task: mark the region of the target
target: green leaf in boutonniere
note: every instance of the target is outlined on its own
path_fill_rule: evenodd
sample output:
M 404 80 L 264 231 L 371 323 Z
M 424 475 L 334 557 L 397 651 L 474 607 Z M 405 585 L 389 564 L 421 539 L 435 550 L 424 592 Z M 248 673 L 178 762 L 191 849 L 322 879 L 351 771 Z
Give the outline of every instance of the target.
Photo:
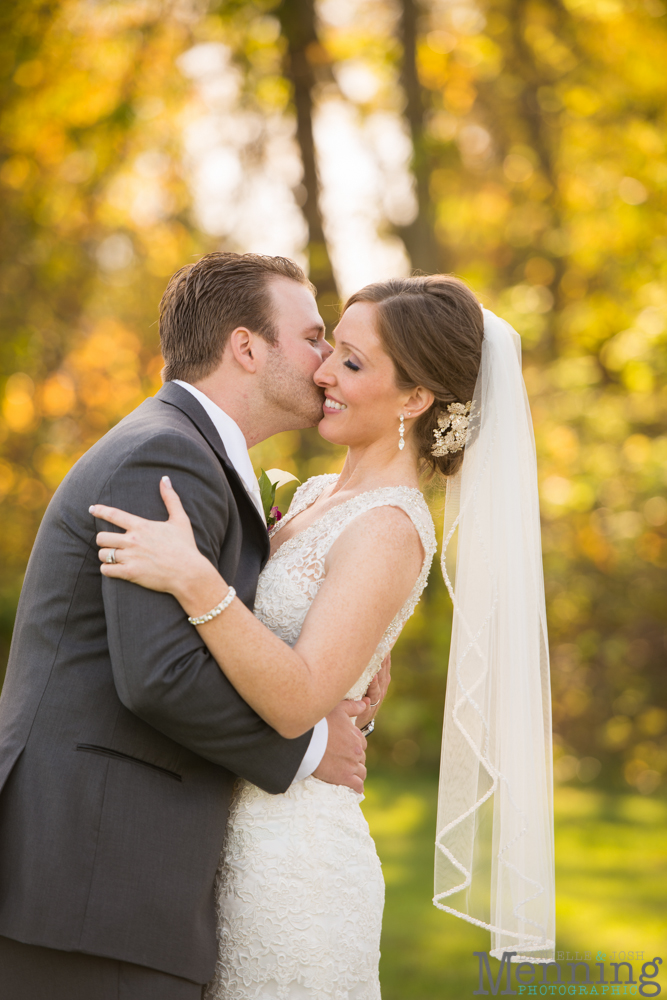
M 262 469 L 258 481 L 263 508 L 269 530 L 282 518 L 281 511 L 274 505 L 276 489 L 292 481 L 300 482 L 296 476 L 278 469 L 271 469 L 266 472 Z

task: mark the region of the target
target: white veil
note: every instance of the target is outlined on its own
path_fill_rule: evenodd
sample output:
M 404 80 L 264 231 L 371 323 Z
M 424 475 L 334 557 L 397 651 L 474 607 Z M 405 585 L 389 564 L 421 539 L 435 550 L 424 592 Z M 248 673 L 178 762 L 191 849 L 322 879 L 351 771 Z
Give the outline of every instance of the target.
M 501 959 L 504 951 L 517 952 L 513 961 L 553 961 L 555 942 L 555 901 L 552 788 L 551 703 L 535 449 L 531 417 L 521 370 L 521 340 L 510 324 L 484 309 L 484 341 L 462 469 L 447 485 L 442 569 L 454 608 L 445 711 L 437 822 L 434 904 L 441 909 L 491 931 L 491 955 Z M 448 574 L 448 549 L 458 527 L 455 587 Z

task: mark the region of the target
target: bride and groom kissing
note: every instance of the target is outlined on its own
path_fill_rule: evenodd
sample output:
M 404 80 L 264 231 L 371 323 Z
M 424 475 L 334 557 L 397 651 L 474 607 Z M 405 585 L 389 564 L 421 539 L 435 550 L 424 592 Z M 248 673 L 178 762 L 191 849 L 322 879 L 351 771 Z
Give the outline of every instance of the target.
M 384 888 L 379 861 L 361 810 L 366 739 L 389 680 L 384 660 L 421 596 L 436 547 L 432 519 L 419 488 L 421 471 L 455 477 L 463 462 L 467 415 L 480 374 L 486 318 L 470 289 L 450 275 L 398 279 L 368 286 L 349 299 L 329 346 L 311 286 L 298 266 L 286 259 L 215 252 L 180 270 L 169 283 L 159 310 L 165 384 L 82 456 L 56 491 L 37 535 L 21 594 L 0 711 L 0 996 L 20 1000 L 325 1000 L 376 1000 Z M 269 533 L 247 448 L 281 431 L 316 425 L 324 439 L 349 447 L 342 474 L 313 477 L 299 488 L 285 517 Z

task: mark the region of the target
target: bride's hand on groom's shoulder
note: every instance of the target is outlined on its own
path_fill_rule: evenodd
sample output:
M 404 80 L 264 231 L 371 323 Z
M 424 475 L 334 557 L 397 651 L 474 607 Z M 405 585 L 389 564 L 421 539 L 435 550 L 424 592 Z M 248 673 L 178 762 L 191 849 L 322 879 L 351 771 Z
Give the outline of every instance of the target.
M 219 575 L 213 566 L 198 550 L 191 523 L 169 478 L 165 476 L 160 483 L 160 490 L 169 518 L 165 521 L 149 520 L 116 508 L 100 504 L 88 508 L 94 517 L 122 529 L 125 533 L 100 531 L 96 537 L 102 574 L 107 577 L 127 580 L 152 590 L 173 593 L 180 601 L 190 583 L 200 585 L 206 582 L 208 576 L 218 578 L 213 582 L 219 582 Z

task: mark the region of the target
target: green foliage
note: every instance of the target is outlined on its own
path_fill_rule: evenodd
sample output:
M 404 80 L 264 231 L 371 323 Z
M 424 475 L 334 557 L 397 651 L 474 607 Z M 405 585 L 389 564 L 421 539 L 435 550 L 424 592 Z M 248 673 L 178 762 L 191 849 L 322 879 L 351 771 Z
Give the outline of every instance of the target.
M 267 522 L 271 514 L 271 510 L 274 505 L 277 483 L 272 483 L 263 468 L 258 479 L 262 504 Z

